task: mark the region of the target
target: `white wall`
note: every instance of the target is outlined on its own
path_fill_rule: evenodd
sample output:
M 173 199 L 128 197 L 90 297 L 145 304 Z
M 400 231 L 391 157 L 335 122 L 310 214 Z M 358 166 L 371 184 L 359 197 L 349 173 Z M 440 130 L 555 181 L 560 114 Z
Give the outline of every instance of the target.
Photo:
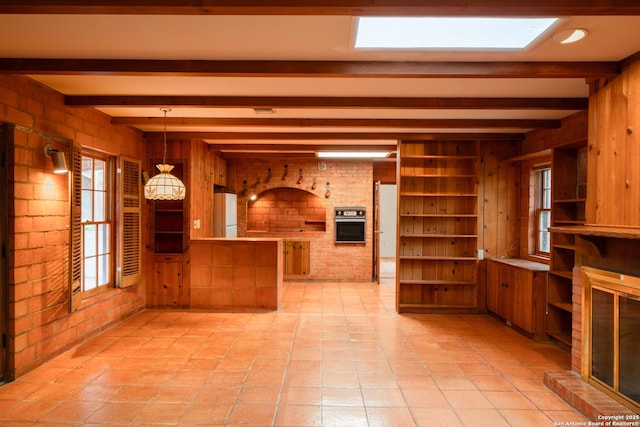
M 397 212 L 396 203 L 397 205 L 397 186 L 395 185 L 380 185 L 380 192 L 380 257 L 391 257 L 395 258 L 396 254 L 396 234 Z

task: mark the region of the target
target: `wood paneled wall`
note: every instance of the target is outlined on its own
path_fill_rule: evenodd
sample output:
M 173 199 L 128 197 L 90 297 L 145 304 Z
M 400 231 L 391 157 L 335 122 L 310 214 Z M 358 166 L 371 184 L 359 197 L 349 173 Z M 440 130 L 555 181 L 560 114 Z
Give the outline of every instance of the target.
M 520 224 L 518 212 L 518 206 L 520 202 L 520 168 L 518 163 L 509 162 L 509 159 L 519 154 L 520 148 L 518 142 L 492 142 L 486 141 L 481 144 L 481 160 L 479 195 L 482 211 L 480 216 L 481 226 L 478 231 L 479 248 L 484 249 L 485 257 L 515 257 L 519 256 L 519 236 Z
M 622 75 L 610 81 L 601 81 L 593 84 L 590 99 L 589 124 L 589 141 L 586 219 L 588 224 L 607 226 L 640 227 L 640 103 L 640 60 L 628 66 Z
M 192 140 L 191 145 L 190 168 L 189 172 L 190 178 L 190 193 L 189 197 L 190 211 L 190 238 L 213 237 L 213 200 L 214 154 L 208 149 L 208 145 L 205 141 L 199 140 Z M 199 222 L 199 228 L 195 227 L 195 221 Z
M 525 139 L 522 144 L 522 155 L 529 155 L 541 152 L 555 147 L 577 143 L 587 139 L 588 122 L 589 118 L 587 112 L 582 112 L 563 119 L 561 127 L 556 129 L 543 129 L 530 132 L 526 134 Z

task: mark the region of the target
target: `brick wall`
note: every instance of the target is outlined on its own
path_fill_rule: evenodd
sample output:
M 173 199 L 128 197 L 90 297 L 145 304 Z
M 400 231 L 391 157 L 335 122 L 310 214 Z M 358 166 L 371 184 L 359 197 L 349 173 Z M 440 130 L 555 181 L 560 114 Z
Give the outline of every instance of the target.
M 9 224 L 9 376 L 17 378 L 55 356 L 121 320 L 125 317 L 144 308 L 145 300 L 144 284 L 125 289 L 112 289 L 84 300 L 79 310 L 70 315 L 68 286 L 69 228 L 69 205 L 68 176 L 53 174 L 51 160 L 43 154 L 43 144 L 49 143 L 68 154 L 68 140 L 74 140 L 82 145 L 114 156 L 119 155 L 142 159 L 145 150 L 140 133 L 127 128 L 112 126 L 109 117 L 94 109 L 65 107 L 63 96 L 26 78 L 0 75 L 0 121 L 15 124 L 10 133 L 8 166 Z
M 297 233 L 311 231 L 326 231 L 326 224 L 327 212 L 325 199 L 301 189 L 293 188 L 274 188 L 262 192 L 256 201 L 248 201 L 247 206 L 247 231 L 285 232 Z
M 310 280 L 370 281 L 372 277 L 373 259 L 372 255 L 373 217 L 373 162 L 369 160 L 328 160 L 319 162 L 313 159 L 229 159 L 236 171 L 233 186 L 241 191 L 246 180 L 247 196 L 254 193 L 259 195 L 273 189 L 294 189 L 301 190 L 311 195 L 309 200 L 324 201 L 326 216 L 325 231 L 247 231 L 248 198 L 240 195 L 238 199 L 238 228 L 239 236 L 259 237 L 279 237 L 285 240 L 301 240 L 310 241 Z M 335 206 L 363 206 L 367 209 L 366 244 L 334 244 L 334 210 Z M 271 179 L 265 183 L 269 167 L 273 173 Z M 300 169 L 302 169 L 303 182 L 297 185 Z M 330 195 L 326 198 L 327 182 L 329 182 Z M 285 179 L 285 163 L 289 172 Z M 315 179 L 316 189 L 312 188 Z

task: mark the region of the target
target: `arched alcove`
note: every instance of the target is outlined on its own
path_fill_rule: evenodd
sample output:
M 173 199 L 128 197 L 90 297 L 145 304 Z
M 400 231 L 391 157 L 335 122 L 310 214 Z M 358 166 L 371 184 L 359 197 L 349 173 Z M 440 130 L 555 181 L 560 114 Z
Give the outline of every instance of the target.
M 326 201 L 315 194 L 296 188 L 282 187 L 269 189 L 257 195 L 257 200 L 248 202 L 247 211 L 247 231 L 280 232 L 326 231 Z

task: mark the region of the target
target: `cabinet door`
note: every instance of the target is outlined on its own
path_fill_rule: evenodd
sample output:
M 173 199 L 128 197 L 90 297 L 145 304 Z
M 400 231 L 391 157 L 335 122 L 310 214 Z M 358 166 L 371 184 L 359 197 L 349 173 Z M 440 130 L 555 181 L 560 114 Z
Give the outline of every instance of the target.
M 310 268 L 310 241 L 285 241 L 284 244 L 285 255 L 284 260 L 284 275 L 308 275 Z
M 162 261 L 158 260 L 155 261 L 153 271 L 152 295 L 154 295 L 154 299 L 159 306 L 180 305 L 183 292 L 183 271 L 182 260 L 177 257 L 167 257 L 167 260 Z
M 520 270 L 514 275 L 514 279 L 512 292 L 513 298 L 513 324 L 530 333 L 534 333 L 533 316 L 533 300 L 532 277 L 532 272 L 525 270 Z
M 498 310 L 498 295 L 501 290 L 500 277 L 499 273 L 500 269 L 498 265 L 494 262 L 487 262 L 487 281 L 486 285 L 487 291 L 487 296 L 486 301 L 487 305 L 487 309 L 492 312 L 497 314 Z
M 497 314 L 503 318 L 508 322 L 512 322 L 514 310 L 513 303 L 513 290 L 515 285 L 517 272 L 511 268 L 500 266 L 499 282 L 499 286 L 497 302 Z
M 226 186 L 227 176 L 227 166 L 226 162 L 223 158 L 216 156 L 214 162 L 215 173 L 214 182 L 215 185 Z

